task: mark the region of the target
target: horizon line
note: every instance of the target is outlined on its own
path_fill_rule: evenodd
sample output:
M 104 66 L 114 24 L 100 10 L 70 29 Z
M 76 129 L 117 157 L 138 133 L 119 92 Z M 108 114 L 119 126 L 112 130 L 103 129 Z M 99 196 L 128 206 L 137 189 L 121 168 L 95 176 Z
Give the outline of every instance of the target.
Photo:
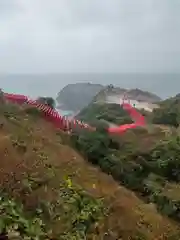
M 86 74 L 99 75 L 97 74 L 102 75 L 106 75 L 106 74 L 108 75 L 113 74 L 117 75 L 124 74 L 180 74 L 180 72 L 52 72 L 42 73 L 44 72 L 40 73 L 1 73 L 0 71 L 0 76 L 4 76 L 5 74 L 5 76 L 18 75 L 63 75 L 61 74 L 70 75 L 81 75 Z

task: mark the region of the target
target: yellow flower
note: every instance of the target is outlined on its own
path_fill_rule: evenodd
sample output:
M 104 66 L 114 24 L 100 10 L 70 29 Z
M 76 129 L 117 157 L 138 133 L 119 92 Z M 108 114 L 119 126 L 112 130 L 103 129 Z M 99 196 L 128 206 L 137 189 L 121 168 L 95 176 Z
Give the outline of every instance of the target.
M 72 180 L 69 178 L 66 180 L 68 188 L 71 188 L 72 186 Z
M 92 185 L 94 190 L 95 188 L 96 190 L 96 185 L 95 184 Z

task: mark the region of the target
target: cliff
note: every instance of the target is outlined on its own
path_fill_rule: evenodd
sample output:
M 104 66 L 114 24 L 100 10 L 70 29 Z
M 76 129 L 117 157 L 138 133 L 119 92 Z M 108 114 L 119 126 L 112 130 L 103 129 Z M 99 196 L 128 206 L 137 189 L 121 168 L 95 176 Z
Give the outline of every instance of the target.
M 83 83 L 77 83 L 73 84 L 69 84 L 66 86 L 59 92 L 57 97 L 56 100 L 58 104 L 58 108 L 62 110 L 75 111 L 79 111 L 81 110 L 88 105 L 99 92 L 104 88 L 103 86 L 99 84 Z
M 155 103 L 156 103 L 162 100 L 160 97 L 150 92 L 141 90 L 142 89 L 127 89 L 116 87 L 112 86 L 114 85 L 110 85 L 103 89 L 96 95 L 95 100 L 96 101 L 102 101 L 106 102 L 111 101 L 111 102 L 116 103 L 116 99 L 118 99 L 119 102 L 125 95 L 128 99 L 135 100 L 140 102 Z M 114 98 L 114 102 L 113 101 Z
M 83 83 L 77 83 L 75 84 L 69 84 L 61 90 L 58 94 L 57 98 L 58 108 L 61 110 L 72 111 L 76 112 L 81 110 L 88 105 L 93 102 L 104 103 L 113 103 L 118 104 L 120 103 L 120 99 L 123 99 L 124 95 L 125 95 L 130 99 L 132 100 L 132 104 L 134 104 L 138 105 L 139 103 L 144 106 L 144 102 L 148 104 L 148 108 L 151 108 L 151 104 L 161 101 L 161 98 L 154 94 L 149 92 L 138 89 L 132 89 L 128 90 L 123 88 L 115 87 L 112 85 L 104 86 L 99 84 Z

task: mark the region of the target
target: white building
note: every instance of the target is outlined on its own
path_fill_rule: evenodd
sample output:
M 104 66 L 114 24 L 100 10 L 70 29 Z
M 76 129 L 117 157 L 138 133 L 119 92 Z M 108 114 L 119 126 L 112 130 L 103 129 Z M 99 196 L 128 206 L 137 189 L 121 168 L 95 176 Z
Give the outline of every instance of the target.
M 147 111 L 152 112 L 153 110 L 154 109 L 160 107 L 156 104 L 145 102 L 143 102 L 132 99 L 124 99 L 124 94 L 123 96 L 121 95 L 117 96 L 113 95 L 111 96 L 107 96 L 106 98 L 106 102 L 108 103 L 123 104 L 121 103 L 125 102 L 129 103 L 138 109 L 143 109 Z

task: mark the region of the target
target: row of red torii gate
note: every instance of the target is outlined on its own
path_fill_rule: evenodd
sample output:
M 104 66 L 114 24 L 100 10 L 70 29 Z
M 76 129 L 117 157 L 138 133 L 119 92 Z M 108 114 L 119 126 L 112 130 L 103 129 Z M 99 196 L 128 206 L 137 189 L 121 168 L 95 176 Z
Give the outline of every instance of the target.
M 74 118 L 69 120 L 68 116 L 63 116 L 61 115 L 55 110 L 46 105 L 40 103 L 35 100 L 32 100 L 28 97 L 24 95 L 14 94 L 4 93 L 4 98 L 9 102 L 10 102 L 22 105 L 22 104 L 26 104 L 30 106 L 34 107 L 40 110 L 43 114 L 45 119 L 53 123 L 55 127 L 59 128 L 63 130 L 70 131 L 75 128 L 77 127 L 84 128 L 91 130 L 96 130 L 96 128 L 91 126 L 88 124 L 78 120 Z M 126 124 L 114 127 L 110 127 L 106 130 L 110 133 L 115 133 L 120 134 L 124 132 L 129 129 L 145 126 L 145 120 L 144 116 L 133 107 L 129 102 L 127 96 L 124 96 L 124 98 L 123 102 L 120 107 L 123 107 L 124 110 L 126 110 L 134 122 L 130 124 Z

